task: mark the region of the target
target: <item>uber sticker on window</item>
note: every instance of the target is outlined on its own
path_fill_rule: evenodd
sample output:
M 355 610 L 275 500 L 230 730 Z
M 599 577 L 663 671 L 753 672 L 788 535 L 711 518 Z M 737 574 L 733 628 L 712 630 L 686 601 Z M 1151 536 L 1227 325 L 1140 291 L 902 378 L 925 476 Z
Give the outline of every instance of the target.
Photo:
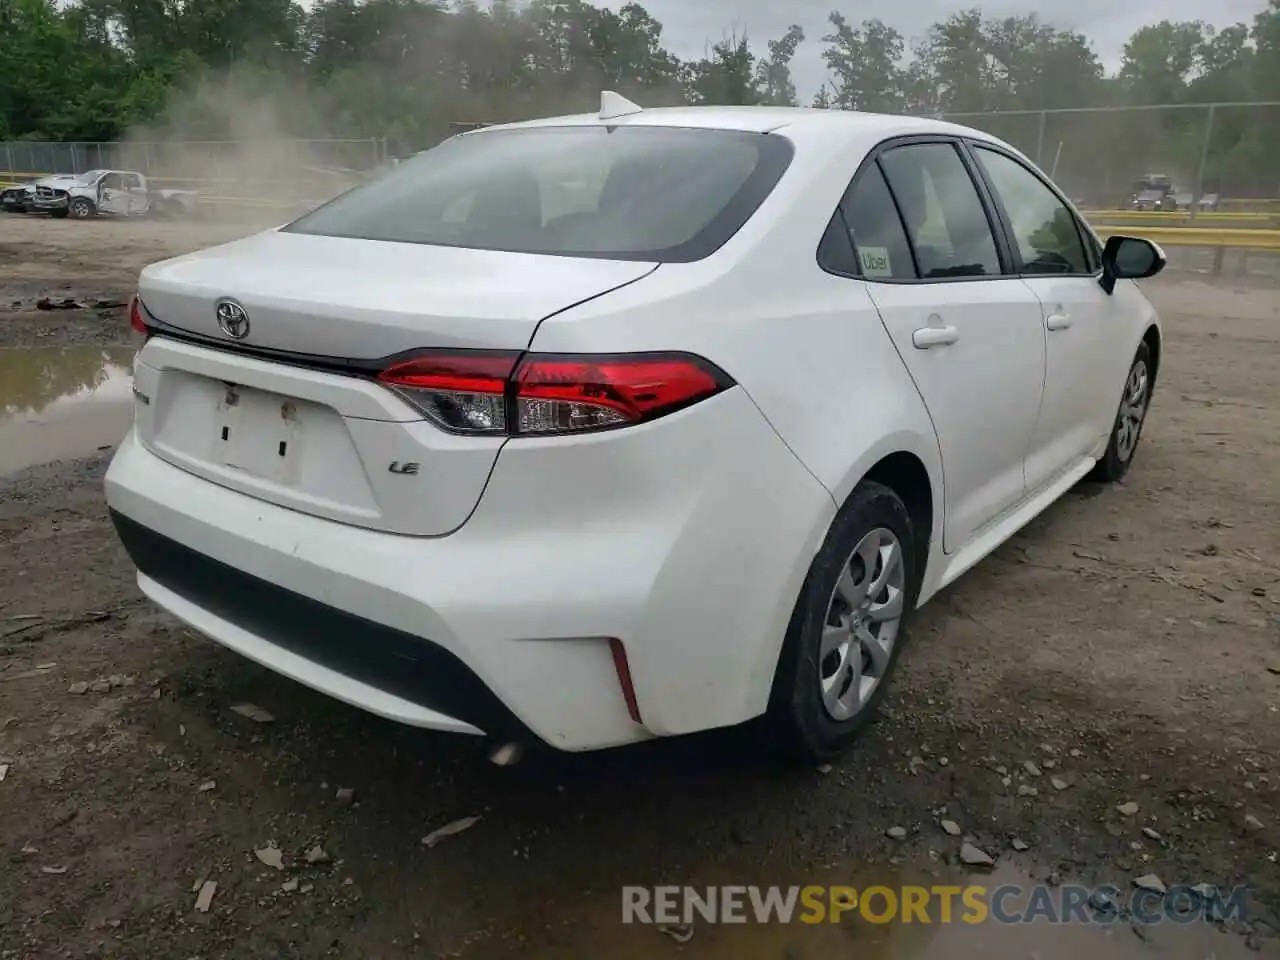
M 888 251 L 886 247 L 865 246 L 858 248 L 861 269 L 864 276 L 871 277 L 891 277 L 893 273 Z

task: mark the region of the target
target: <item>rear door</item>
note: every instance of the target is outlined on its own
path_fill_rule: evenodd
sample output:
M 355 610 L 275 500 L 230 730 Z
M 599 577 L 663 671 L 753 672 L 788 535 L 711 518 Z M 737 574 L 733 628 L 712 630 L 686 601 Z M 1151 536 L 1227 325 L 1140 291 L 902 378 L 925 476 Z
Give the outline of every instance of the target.
M 945 137 L 891 142 L 861 168 L 844 200 L 843 211 L 856 249 L 860 269 L 885 326 L 924 400 L 938 435 L 945 478 L 944 548 L 952 553 L 1024 498 L 1024 461 L 1043 390 L 1045 348 L 1040 303 L 1030 289 L 1010 273 L 1001 235 L 994 229 L 959 143 Z M 869 398 L 868 415 L 874 415 L 874 398 Z
M 1000 216 L 1006 222 L 1016 268 L 1039 301 L 1046 340 L 1046 378 L 1044 398 L 1027 455 L 1027 482 L 1030 489 L 1038 489 L 1088 456 L 1111 428 L 1131 350 L 1129 325 L 1120 314 L 1117 298 L 1107 295 L 1099 285 L 1097 255 L 1071 208 L 1048 182 L 1015 155 L 976 141 L 968 146 L 989 186 Z
M 129 194 L 125 191 L 122 174 L 115 172 L 109 172 L 103 176 L 99 183 L 99 199 L 98 206 L 100 211 L 116 215 L 128 215 L 130 207 Z
M 147 190 L 142 176 L 136 173 L 124 173 L 122 176 L 124 189 L 128 198 L 128 214 L 134 216 L 140 216 L 146 214 L 148 206 Z

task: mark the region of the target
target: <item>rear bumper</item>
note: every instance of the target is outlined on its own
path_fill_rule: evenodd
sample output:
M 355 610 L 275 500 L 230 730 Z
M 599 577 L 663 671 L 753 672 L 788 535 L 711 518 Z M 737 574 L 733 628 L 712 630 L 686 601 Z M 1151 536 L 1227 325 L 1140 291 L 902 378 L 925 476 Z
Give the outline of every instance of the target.
M 377 714 L 422 727 L 517 738 L 525 732 L 561 750 L 586 750 L 742 722 L 766 709 L 777 658 L 797 594 L 836 508 L 828 492 L 795 460 L 740 388 L 652 424 L 606 434 L 507 444 L 472 518 L 449 537 L 408 537 L 363 529 L 271 505 L 187 473 L 147 451 L 132 432 L 120 447 L 106 476 L 106 496 L 145 593 L 194 629 L 295 680 Z M 630 719 L 607 639 L 616 637 L 625 647 L 642 723 Z
M 351 614 L 244 573 L 159 534 L 113 510 L 109 513 L 121 541 L 137 568 L 143 592 L 190 624 L 214 632 L 223 642 L 249 657 L 305 683 L 314 676 L 333 694 L 400 722 L 468 733 L 486 731 L 511 739 L 523 739 L 528 734 L 513 716 L 461 661 L 439 645 Z

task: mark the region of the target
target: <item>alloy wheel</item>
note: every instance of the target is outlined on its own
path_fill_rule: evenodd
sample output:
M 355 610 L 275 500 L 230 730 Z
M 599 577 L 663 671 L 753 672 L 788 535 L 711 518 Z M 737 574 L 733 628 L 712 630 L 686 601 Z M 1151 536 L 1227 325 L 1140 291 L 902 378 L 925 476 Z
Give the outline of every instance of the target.
M 1127 379 L 1116 429 L 1116 454 L 1120 461 L 1127 462 L 1132 456 L 1136 447 L 1147 407 L 1149 395 L 1149 376 L 1146 362 L 1140 358 L 1134 364 Z
M 886 528 L 876 528 L 861 539 L 841 569 L 841 574 L 829 600 L 818 656 L 818 676 L 824 708 L 832 719 L 842 722 L 852 718 L 869 702 L 888 670 L 905 608 L 905 561 L 902 547 L 896 535 Z

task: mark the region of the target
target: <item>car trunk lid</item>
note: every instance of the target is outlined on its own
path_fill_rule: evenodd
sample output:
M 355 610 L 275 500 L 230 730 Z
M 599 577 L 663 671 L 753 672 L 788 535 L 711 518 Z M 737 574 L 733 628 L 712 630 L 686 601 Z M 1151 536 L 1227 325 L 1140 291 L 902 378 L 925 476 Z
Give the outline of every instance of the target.
M 215 308 L 221 298 L 234 298 L 249 316 L 250 326 L 245 345 L 344 359 L 372 359 L 423 347 L 524 349 L 538 323 L 548 315 L 641 278 L 656 268 L 654 263 L 540 255 L 319 236 L 272 231 L 150 266 L 141 273 L 140 293 L 149 310 L 164 323 L 194 334 L 230 342 L 219 328 Z

